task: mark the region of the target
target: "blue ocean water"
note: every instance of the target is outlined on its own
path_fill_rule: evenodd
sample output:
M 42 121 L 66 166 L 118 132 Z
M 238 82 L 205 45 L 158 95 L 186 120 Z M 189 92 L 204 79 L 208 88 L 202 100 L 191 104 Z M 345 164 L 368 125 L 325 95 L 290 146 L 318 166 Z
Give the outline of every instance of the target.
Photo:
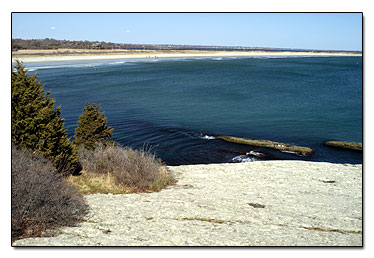
M 152 147 L 152 151 L 168 165 L 217 163 L 260 160 L 265 159 L 295 159 L 341 163 L 362 163 L 362 154 L 323 146 L 323 142 L 329 140 L 340 140 L 362 142 L 362 57 L 319 57 L 243 58 L 227 57 L 225 58 L 192 58 L 86 61 L 43 63 L 27 64 L 30 73 L 38 72 L 38 77 L 56 100 L 56 104 L 61 106 L 62 113 L 69 136 L 73 137 L 75 127 L 87 101 L 100 104 L 108 119 L 108 124 L 114 128 L 113 139 L 122 145 L 138 148 L 143 148 L 145 144 Z M 312 156 L 304 157 L 268 149 L 234 144 L 213 138 L 215 134 L 271 140 L 312 148 L 316 151 Z M 251 155 L 243 155 L 233 151 L 247 152 L 254 151 L 264 153 L 267 157 L 261 158 Z

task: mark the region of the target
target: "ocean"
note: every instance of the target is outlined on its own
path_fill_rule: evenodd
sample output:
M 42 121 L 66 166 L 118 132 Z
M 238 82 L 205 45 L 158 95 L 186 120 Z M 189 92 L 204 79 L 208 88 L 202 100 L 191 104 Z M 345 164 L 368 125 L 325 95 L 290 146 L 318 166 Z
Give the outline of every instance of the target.
M 362 163 L 362 153 L 325 147 L 322 142 L 329 140 L 340 140 L 356 142 L 362 142 L 363 107 L 362 102 L 363 91 L 362 78 L 362 57 L 351 56 L 347 57 L 268 57 L 160 58 L 38 63 L 31 63 L 26 65 L 31 74 L 37 72 L 39 79 L 61 107 L 61 114 L 65 119 L 65 127 L 73 140 L 75 127 L 87 101 L 100 105 L 108 120 L 108 125 L 114 128 L 112 139 L 121 145 L 139 149 L 148 149 L 154 153 L 168 165 L 197 164 L 239 162 L 254 162 L 258 160 L 297 160 L 322 161 L 336 163 Z M 294 145 L 310 147 L 316 152 L 310 156 L 300 156 L 275 150 L 231 143 L 215 138 L 214 135 L 227 135 L 276 141 Z M 251 151 L 263 153 L 265 157 L 259 157 L 247 154 Z

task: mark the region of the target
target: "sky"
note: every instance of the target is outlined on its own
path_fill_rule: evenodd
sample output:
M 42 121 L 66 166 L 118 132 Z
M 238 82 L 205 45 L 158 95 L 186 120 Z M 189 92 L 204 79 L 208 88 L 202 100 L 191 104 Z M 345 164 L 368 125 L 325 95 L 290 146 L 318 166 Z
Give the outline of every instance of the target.
M 12 13 L 12 38 L 35 39 L 52 38 L 62 40 L 77 40 L 100 41 L 119 43 L 150 44 L 210 45 L 219 46 L 237 46 L 287 48 L 333 50 L 362 50 L 362 13 L 357 13 Z

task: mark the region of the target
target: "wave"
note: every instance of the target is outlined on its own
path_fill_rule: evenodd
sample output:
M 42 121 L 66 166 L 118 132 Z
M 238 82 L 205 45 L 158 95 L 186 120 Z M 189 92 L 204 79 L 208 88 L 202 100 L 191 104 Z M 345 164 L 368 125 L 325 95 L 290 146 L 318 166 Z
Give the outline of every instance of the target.
M 159 59 L 154 59 L 156 58 L 152 59 L 140 60 L 138 61 L 149 62 L 158 62 L 161 60 Z
M 251 151 L 246 154 L 249 155 L 250 155 L 258 157 L 265 157 L 266 155 L 262 153 L 254 151 Z
M 279 56 L 275 55 L 273 56 L 271 55 L 266 55 L 262 56 L 244 56 L 244 58 L 248 58 L 263 59 L 286 59 L 295 58 L 293 59 L 301 58 L 305 58 L 322 57 L 330 57 L 327 55 L 277 55 Z
M 249 157 L 245 155 L 241 155 L 237 156 L 234 156 L 236 157 L 232 158 L 232 162 L 237 163 L 252 162 L 257 161 L 257 159 L 253 157 Z
M 210 140 L 216 139 L 216 137 L 207 135 L 202 135 L 198 137 L 201 139 Z
M 30 72 L 38 70 L 54 69 L 69 68 L 73 68 L 90 67 L 96 67 L 101 65 L 97 63 L 92 63 L 90 64 L 71 64 L 53 65 L 47 65 L 43 66 L 27 67 L 27 68 Z
M 307 156 L 309 156 L 301 153 L 291 151 L 283 150 L 279 150 L 284 153 L 292 154 L 302 157 Z
M 133 62 L 121 61 L 117 61 L 113 62 L 97 62 L 81 63 L 77 63 L 65 62 L 58 64 L 54 63 L 49 65 L 48 63 L 43 63 L 43 65 L 39 66 L 38 65 L 32 66 L 34 65 L 26 66 L 28 70 L 28 71 L 33 72 L 33 71 L 51 69 L 73 68 L 91 68 L 89 67 L 95 68 L 104 66 L 109 65 L 121 65 L 125 64 L 128 65 L 132 65 Z
M 136 60 L 134 59 L 129 60 L 111 61 L 106 60 L 98 62 L 97 59 L 95 62 L 89 61 L 84 62 L 80 61 L 64 62 L 47 62 L 43 63 L 26 65 L 26 66 L 30 73 L 39 70 L 55 69 L 72 68 L 91 68 L 89 67 L 98 68 L 103 66 L 112 65 L 134 65 L 140 62 L 147 63 L 151 63 L 170 60 L 177 61 L 186 61 L 184 62 L 199 60 L 211 60 L 218 61 L 234 59 L 239 59 L 252 58 L 259 59 L 282 58 L 291 58 L 291 57 L 295 58 L 295 56 L 243 56 L 241 57 L 189 57 L 167 58 L 144 58 Z M 297 57 L 303 57 L 302 55 Z
M 110 65 L 123 64 L 128 63 L 125 61 L 118 61 L 114 62 L 108 63 Z

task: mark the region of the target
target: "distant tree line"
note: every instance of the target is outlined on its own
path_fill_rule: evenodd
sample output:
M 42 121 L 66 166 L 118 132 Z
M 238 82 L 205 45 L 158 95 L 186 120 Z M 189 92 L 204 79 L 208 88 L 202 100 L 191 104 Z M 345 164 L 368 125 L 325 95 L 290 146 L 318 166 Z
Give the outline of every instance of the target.
M 12 39 L 12 51 L 15 51 L 25 49 L 73 49 L 105 49 L 109 50 L 114 49 L 144 50 L 155 50 L 180 49 L 182 46 L 172 45 L 159 45 L 137 44 L 125 44 L 113 43 L 101 41 L 81 41 L 59 40 L 48 38 L 43 39 L 32 39 L 28 40 L 22 39 Z
M 210 50 L 215 51 L 219 50 L 230 51 L 291 51 L 296 52 L 300 51 L 315 52 L 339 52 L 341 51 L 324 50 L 326 51 L 314 50 L 279 48 L 246 47 L 240 46 L 214 46 L 192 45 L 183 45 L 161 44 L 156 45 L 154 44 L 131 44 L 113 43 L 101 41 L 81 41 L 59 40 L 48 38 L 44 39 L 12 39 L 12 51 L 27 49 L 43 50 L 46 49 L 104 49 L 109 50 L 113 49 L 140 50 L 203 50 L 208 51 Z M 347 52 L 361 53 L 361 51 L 342 51 Z
M 121 44 L 101 42 L 97 41 L 79 41 L 59 40 L 47 38 L 43 39 L 33 39 L 29 40 L 19 39 L 12 39 L 12 50 L 15 51 L 23 49 L 60 49 L 62 48 L 71 49 L 124 49 L 127 47 L 134 47 L 131 45 Z

